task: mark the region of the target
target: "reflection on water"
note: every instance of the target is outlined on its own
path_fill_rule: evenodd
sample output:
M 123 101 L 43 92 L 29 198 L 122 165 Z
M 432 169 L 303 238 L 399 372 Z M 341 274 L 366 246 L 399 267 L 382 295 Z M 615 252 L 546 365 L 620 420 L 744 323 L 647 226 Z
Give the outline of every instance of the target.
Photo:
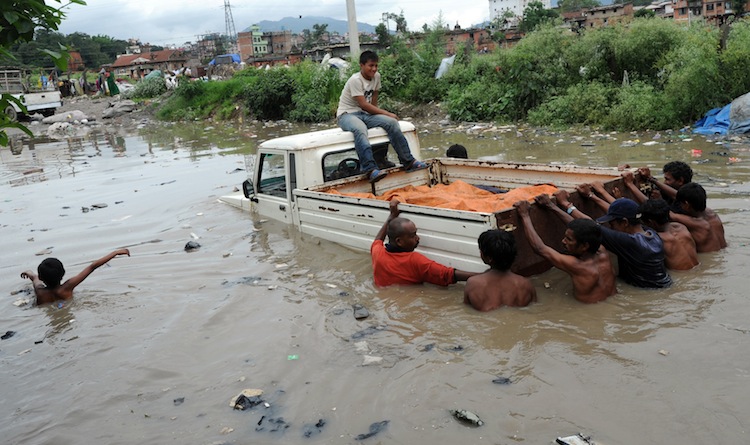
M 613 166 L 624 163 L 658 169 L 669 160 L 689 161 L 710 194 L 709 203 L 723 218 L 730 247 L 719 253 L 701 255 L 698 269 L 674 274 L 675 286 L 662 292 L 636 289 L 620 283 L 618 295 L 594 306 L 575 302 L 568 276 L 554 269 L 533 279 L 540 301 L 528 308 L 479 313 L 463 305 L 463 285 L 376 289 L 372 283 L 369 256 L 300 233 L 290 226 L 243 213 L 217 202 L 217 198 L 241 185 L 246 155 L 267 138 L 322 128 L 281 123 L 162 125 L 131 131 L 93 133 L 83 138 L 26 141 L 0 153 L 0 236 L 4 242 L 0 278 L 6 297 L 0 328 L 18 333 L 0 344 L 4 403 L 0 424 L 6 443 L 80 443 L 82 439 L 107 443 L 351 443 L 374 422 L 391 421 L 373 440 L 383 443 L 550 443 L 555 437 L 582 432 L 606 443 L 746 443 L 750 359 L 743 348 L 749 330 L 746 299 L 749 232 L 744 221 L 748 208 L 748 141 L 711 141 L 683 134 L 570 134 L 526 129 L 446 128 L 431 124 L 419 125 L 423 158 L 439 156 L 453 143 L 465 144 L 471 156 L 513 161 Z M 18 274 L 37 265 L 45 252 L 62 260 L 71 274 L 113 248 L 129 246 L 132 257 L 115 259 L 78 286 L 75 299 L 61 307 L 16 308 L 9 294 L 31 288 Z M 270 407 L 241 412 L 230 409 L 228 401 L 244 388 L 262 388 Z M 486 425 L 472 430 L 451 419 L 448 409 L 468 409 L 479 414 Z M 361 322 L 353 319 L 352 304 L 363 304 L 372 315 Z M 322 419 L 326 425 L 310 439 L 303 433 Z M 193 239 L 202 245 L 197 251 L 186 253 L 183 245 Z M 287 427 L 273 432 L 268 421 L 281 418 Z M 365 367 L 365 355 L 382 359 Z M 108 205 L 87 212 L 95 202 Z M 511 384 L 491 383 L 501 376 Z

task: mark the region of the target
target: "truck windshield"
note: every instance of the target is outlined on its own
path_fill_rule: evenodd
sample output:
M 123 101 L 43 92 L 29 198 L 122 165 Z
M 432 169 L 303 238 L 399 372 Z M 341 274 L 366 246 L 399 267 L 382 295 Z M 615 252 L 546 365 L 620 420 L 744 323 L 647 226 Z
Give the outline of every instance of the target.
M 260 160 L 261 164 L 259 183 L 259 188 L 258 192 L 275 196 L 286 197 L 286 180 L 284 154 L 271 154 L 267 153 L 262 155 Z

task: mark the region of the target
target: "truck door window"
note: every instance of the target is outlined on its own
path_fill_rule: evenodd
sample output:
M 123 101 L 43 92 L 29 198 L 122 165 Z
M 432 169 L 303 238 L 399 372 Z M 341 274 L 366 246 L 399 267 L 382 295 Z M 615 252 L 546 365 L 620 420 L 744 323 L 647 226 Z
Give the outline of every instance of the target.
M 267 153 L 262 155 L 260 160 L 261 164 L 259 183 L 259 193 L 267 194 L 286 198 L 286 182 L 284 154 L 269 154 Z
M 322 164 L 325 181 L 331 181 L 355 175 L 360 174 L 360 163 L 356 152 L 353 147 L 352 149 L 325 154 L 322 160 Z

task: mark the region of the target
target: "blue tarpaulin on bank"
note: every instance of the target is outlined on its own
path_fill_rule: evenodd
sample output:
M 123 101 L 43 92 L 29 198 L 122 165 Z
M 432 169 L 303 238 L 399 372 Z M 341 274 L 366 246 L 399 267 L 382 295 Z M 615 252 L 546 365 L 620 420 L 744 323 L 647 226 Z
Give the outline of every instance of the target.
M 705 116 L 696 122 L 693 132 L 695 133 L 707 135 L 722 134 L 726 134 L 730 124 L 730 119 L 729 119 L 731 104 L 729 104 L 723 107 L 710 110 L 705 114 Z
M 218 56 L 214 59 L 209 62 L 209 65 L 223 64 L 236 63 L 238 64 L 242 62 L 239 54 L 226 54 Z
M 750 92 L 737 98 L 729 104 L 721 108 L 716 108 L 708 111 L 705 116 L 696 122 L 693 132 L 706 135 L 746 134 L 750 132 Z

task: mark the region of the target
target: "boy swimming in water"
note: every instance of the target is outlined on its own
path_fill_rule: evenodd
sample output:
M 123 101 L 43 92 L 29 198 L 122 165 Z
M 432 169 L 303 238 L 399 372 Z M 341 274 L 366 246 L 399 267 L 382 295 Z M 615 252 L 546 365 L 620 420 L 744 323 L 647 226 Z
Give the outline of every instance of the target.
M 29 270 L 21 273 L 21 278 L 27 278 L 31 280 L 33 284 L 36 297 L 36 304 L 39 305 L 49 303 L 58 300 L 68 300 L 73 298 L 73 289 L 89 276 L 93 271 L 105 264 L 115 257 L 121 255 L 131 256 L 128 249 L 119 249 L 93 262 L 85 268 L 77 275 L 67 280 L 61 284 L 65 271 L 62 263 L 57 258 L 48 258 L 42 261 L 38 267 L 38 275 Z

